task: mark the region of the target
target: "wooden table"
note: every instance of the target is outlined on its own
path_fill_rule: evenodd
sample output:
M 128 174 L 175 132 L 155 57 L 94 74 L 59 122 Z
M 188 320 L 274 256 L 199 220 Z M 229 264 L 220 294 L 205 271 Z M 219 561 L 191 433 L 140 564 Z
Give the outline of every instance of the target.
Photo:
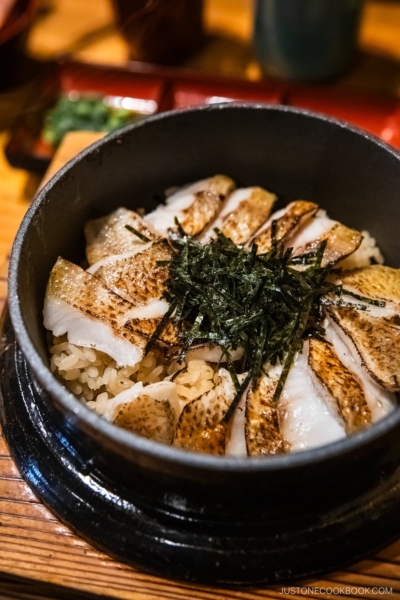
M 180 585 L 141 573 L 117 563 L 92 548 L 75 536 L 62 525 L 43 507 L 20 477 L 9 455 L 5 442 L 0 434 L 0 599 L 77 598 L 82 593 L 111 598 L 123 598 L 135 600 L 178 599 L 214 599 L 251 600 L 282 597 L 281 587 L 258 590 L 217 590 L 198 586 Z M 121 64 L 127 57 L 127 47 L 113 25 L 112 14 L 107 0 L 55 0 L 52 4 L 43 2 L 44 9 L 30 36 L 29 47 L 31 54 L 38 58 L 48 58 L 61 51 L 71 50 L 81 59 Z M 400 90 L 400 3 L 389 1 L 367 1 L 359 44 L 365 53 L 357 69 L 337 83 L 336 87 L 385 90 L 397 94 Z M 206 0 L 206 22 L 209 33 L 213 36 L 202 55 L 190 61 L 192 65 L 230 75 L 239 75 L 254 79 L 260 78 L 261 73 L 249 49 L 248 42 L 251 30 L 250 0 Z M 400 598 L 400 540 L 376 555 L 348 569 L 329 575 L 324 580 L 305 582 L 311 588 L 340 587 L 346 591 L 337 597 L 356 596 L 370 598 L 372 593 L 366 588 L 378 587 L 391 588 L 393 593 L 382 596 Z M 9 167 L 1 151 L 0 156 L 0 307 L 5 300 L 7 256 L 17 228 L 40 182 L 39 178 Z M 95 139 L 96 134 L 72 134 L 63 142 L 51 168 L 53 173 L 79 150 Z M 296 599 L 305 596 L 326 597 L 322 592 L 306 593 L 289 594 Z M 4 147 L 7 136 L 4 132 L 0 134 L 0 148 Z M 345 587 L 358 589 L 348 592 Z

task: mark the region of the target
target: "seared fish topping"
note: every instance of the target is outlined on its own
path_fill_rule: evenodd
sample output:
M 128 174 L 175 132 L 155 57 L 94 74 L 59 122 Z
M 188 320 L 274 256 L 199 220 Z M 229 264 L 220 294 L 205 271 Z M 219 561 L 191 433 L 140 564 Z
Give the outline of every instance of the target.
M 130 311 L 133 307 L 131 303 L 125 300 L 106 287 L 101 281 L 74 264 L 59 258 L 51 273 L 46 293 L 44 312 L 44 321 L 45 327 L 53 332 L 56 337 L 67 333 L 69 342 L 83 346 L 95 348 L 112 356 L 117 363 L 122 366 L 135 364 L 143 357 L 143 353 L 146 343 L 145 339 L 125 327 Z
M 174 444 L 184 449 L 224 456 L 228 425 L 224 418 L 235 395 L 235 389 L 229 372 L 221 368 L 218 373 L 220 381 L 215 387 L 199 398 L 188 403 L 182 411 L 175 433 Z
M 382 317 L 371 316 L 366 312 L 361 312 L 352 308 L 342 307 L 329 307 L 329 313 L 335 321 L 351 339 L 361 358 L 364 366 L 371 375 L 384 389 L 394 392 L 400 390 L 400 316 Z
M 129 227 L 137 231 L 149 240 L 153 240 L 157 238 L 157 234 L 136 212 L 128 210 L 124 208 L 119 208 L 107 217 L 102 218 L 91 221 L 86 225 L 85 229 L 86 243 L 87 241 L 86 251 L 88 262 L 91 265 L 109 256 L 129 252 L 143 245 L 143 240 L 129 232 Z
M 312 202 L 300 200 L 290 203 L 281 216 L 276 221 L 276 225 L 275 236 L 276 240 L 284 242 L 294 235 L 302 225 L 314 216 L 318 209 L 318 205 Z M 272 246 L 272 223 L 270 222 L 261 228 L 254 240 L 258 247 L 258 252 L 263 253 L 268 252 Z
M 143 217 L 123 207 L 108 216 L 88 222 L 86 229 L 88 271 L 59 257 L 50 275 L 44 306 L 44 324 L 52 333 L 50 370 L 82 401 L 116 426 L 151 440 L 192 451 L 231 456 L 271 456 L 308 449 L 345 438 L 388 414 L 396 404 L 396 395 L 400 390 L 400 270 L 368 263 L 383 260 L 373 238 L 334 221 L 315 203 L 300 199 L 273 213 L 276 195 L 260 187 L 239 187 L 226 175 L 217 175 L 178 189 L 168 190 L 165 203 Z
M 225 236 L 231 239 L 235 244 L 240 245 L 247 243 L 257 230 L 268 218 L 277 199 L 275 195 L 261 188 L 256 187 L 252 188 L 237 189 L 227 199 L 218 217 L 206 230 L 201 236 L 200 240 L 205 243 L 215 236 L 215 229 L 219 229 Z
M 309 364 L 321 382 L 336 401 L 341 415 L 344 421 L 346 431 L 348 434 L 366 426 L 371 422 L 371 413 L 367 404 L 362 384 L 354 374 L 340 361 L 331 344 L 315 339 L 310 339 Z
M 190 235 L 196 235 L 202 232 L 209 223 L 217 216 L 223 205 L 224 200 L 234 188 L 235 184 L 230 178 L 223 175 L 217 175 L 180 189 L 167 197 L 166 204 L 160 206 L 154 211 L 145 216 L 146 222 L 163 236 L 167 236 L 169 231 L 176 228 L 176 220 L 178 220 L 186 233 Z

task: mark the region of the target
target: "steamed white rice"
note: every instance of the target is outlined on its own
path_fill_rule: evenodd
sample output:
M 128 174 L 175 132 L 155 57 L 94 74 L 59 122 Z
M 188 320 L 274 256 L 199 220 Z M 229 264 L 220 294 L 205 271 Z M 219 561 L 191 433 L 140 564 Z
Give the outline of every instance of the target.
M 104 403 L 113 400 L 136 383 L 141 382 L 144 386 L 162 381 L 173 379 L 182 409 L 186 403 L 199 397 L 210 390 L 218 382 L 216 372 L 217 365 L 209 363 L 199 359 L 195 359 L 179 364 L 175 361 L 167 362 L 162 351 L 157 349 L 150 351 L 142 360 L 131 367 L 119 367 L 113 359 L 103 352 L 69 343 L 66 335 L 59 337 L 53 337 L 50 349 L 51 358 L 50 365 L 51 370 L 65 385 L 70 391 L 91 408 L 100 414 L 104 414 Z

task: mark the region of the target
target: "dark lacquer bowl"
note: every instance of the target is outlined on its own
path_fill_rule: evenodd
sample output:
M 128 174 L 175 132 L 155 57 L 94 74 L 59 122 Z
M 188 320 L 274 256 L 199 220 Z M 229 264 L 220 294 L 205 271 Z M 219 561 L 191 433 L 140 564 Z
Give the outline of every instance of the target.
M 109 213 L 118 206 L 154 208 L 164 189 L 222 172 L 234 178 L 240 186 L 259 185 L 278 193 L 282 203 L 301 198 L 317 201 L 333 217 L 352 227 L 369 230 L 379 243 L 389 265 L 400 267 L 400 156 L 396 151 L 365 133 L 328 118 L 284 107 L 229 104 L 157 115 L 119 131 L 80 153 L 45 186 L 27 213 L 16 238 L 11 261 L 9 306 L 17 346 L 8 320 L 4 325 L 4 338 L 1 418 L 11 451 L 25 478 L 54 513 L 83 537 L 123 561 L 168 577 L 227 584 L 244 584 L 286 581 L 335 567 L 356 559 L 400 534 L 400 482 L 400 411 L 396 410 L 379 423 L 346 439 L 314 450 L 269 458 L 220 458 L 186 452 L 149 441 L 109 424 L 74 398 L 50 373 L 41 310 L 49 273 L 59 255 L 78 263 L 84 256 L 83 226 L 86 220 Z

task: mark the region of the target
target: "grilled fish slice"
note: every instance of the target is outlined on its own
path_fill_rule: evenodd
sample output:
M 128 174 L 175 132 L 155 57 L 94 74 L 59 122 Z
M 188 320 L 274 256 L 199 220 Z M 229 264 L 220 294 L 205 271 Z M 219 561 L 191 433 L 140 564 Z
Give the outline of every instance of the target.
M 176 422 L 176 416 L 168 400 L 156 400 L 144 393 L 131 402 L 121 407 L 113 422 L 116 425 L 148 439 L 170 445 L 173 439 Z
M 330 317 L 324 322 L 325 332 L 324 337 L 332 346 L 339 359 L 345 366 L 349 370 L 353 373 L 362 384 L 364 393 L 371 415 L 372 422 L 376 422 L 392 411 L 396 404 L 396 399 L 395 394 L 384 390 L 372 377 L 363 366 L 361 359 L 354 345 L 351 340 L 337 324 Z
M 389 303 L 389 307 L 396 309 L 395 305 L 400 305 L 400 269 L 396 269 L 381 265 L 372 265 L 350 271 L 346 271 L 340 274 L 336 281 L 342 284 L 344 288 L 363 296 L 376 300 L 383 300 Z
M 202 232 L 207 225 L 218 215 L 225 199 L 235 186 L 233 180 L 223 175 L 217 175 L 182 188 L 168 197 L 165 205 L 161 205 L 145 217 L 146 222 L 162 236 L 167 237 L 169 230 L 176 228 L 175 218 L 177 218 L 185 232 L 189 235 L 196 235 Z
M 125 324 L 129 317 L 129 311 L 133 309 L 132 304 L 111 291 L 98 279 L 76 265 L 63 259 L 59 258 L 51 273 L 46 292 L 44 307 L 44 324 L 56 337 L 67 333 L 69 342 L 81 346 L 92 347 L 109 355 L 121 366 L 131 366 L 142 359 L 146 340 L 140 336 L 126 328 Z
M 313 215 L 313 218 L 306 220 L 288 241 L 287 245 L 296 249 L 301 248 L 318 239 L 333 227 L 338 222 L 329 218 L 324 210 L 320 209 Z
M 209 226 L 201 236 L 200 240 L 204 243 L 208 242 L 215 234 L 214 229 L 218 227 L 225 236 L 230 238 L 236 245 L 244 245 L 255 233 L 268 218 L 277 199 L 275 195 L 259 187 L 236 189 L 227 199 L 217 219 L 213 222 Z
M 144 393 L 131 402 L 121 406 L 113 422 L 116 425 L 143 437 L 165 444 L 171 444 L 174 436 L 176 421 L 176 416 L 168 400 L 156 400 Z
M 134 400 L 145 393 L 145 394 L 158 401 L 167 400 L 178 417 L 180 413 L 180 403 L 176 389 L 176 383 L 169 381 L 161 381 L 159 382 L 144 386 L 142 382 L 137 382 L 131 387 L 116 395 L 114 398 L 108 399 L 102 403 L 102 408 L 101 413 L 108 421 L 114 421 L 121 407 L 122 406 Z M 95 402 L 89 402 L 88 405 L 94 408 Z M 99 407 L 96 407 L 96 411 L 99 412 Z
M 300 200 L 291 203 L 282 211 L 273 214 L 269 220 L 256 234 L 254 241 L 258 246 L 258 253 L 267 253 L 271 248 L 272 241 L 271 236 L 271 228 L 273 220 L 277 220 L 276 231 L 276 239 L 279 241 L 286 241 L 295 235 L 298 230 L 315 215 L 318 210 L 318 205 L 312 202 Z
M 350 371 L 340 360 L 331 344 L 315 339 L 310 339 L 309 357 L 308 361 L 310 366 L 322 384 L 331 396 L 336 400 L 341 415 L 345 424 L 346 433 L 350 434 L 368 425 L 371 421 L 371 413 L 366 400 L 362 384 L 355 374 Z
M 168 302 L 162 296 L 169 273 L 167 266 L 160 265 L 158 261 L 166 261 L 171 259 L 173 253 L 166 239 L 148 243 L 130 253 L 109 257 L 96 263 L 89 268 L 88 272 L 101 279 L 106 286 L 133 304 L 126 326 L 130 331 L 142 336 L 148 340 L 154 332 L 160 321 L 169 308 Z M 167 348 L 181 345 L 178 335 L 177 325 L 170 320 L 159 336 L 158 344 Z
M 175 433 L 174 444 L 184 449 L 199 452 L 224 456 L 228 429 L 228 424 L 222 420 L 235 396 L 235 389 L 229 372 L 222 368 L 217 372 L 221 380 L 216 386 L 199 398 L 188 403 L 182 410 Z
M 150 240 L 156 239 L 157 235 L 154 231 L 136 212 L 128 210 L 125 208 L 119 208 L 108 216 L 88 222 L 85 228 L 86 244 L 86 253 L 89 266 L 109 256 L 129 252 L 133 250 L 137 247 L 143 246 L 144 242 L 138 237 L 126 228 L 127 225 L 135 229 Z
M 273 455 L 280 454 L 285 452 L 285 443 L 280 430 L 279 419 L 277 405 L 272 399 L 281 373 L 281 367 L 273 367 L 268 374 L 261 377 L 255 388 L 250 388 L 247 396 L 245 420 L 245 435 L 248 455 L 252 456 L 265 455 Z
M 283 390 L 279 404 L 279 419 L 282 436 L 290 450 L 295 451 L 308 449 L 332 442 L 345 437 L 346 435 L 343 423 L 338 413 L 337 406 L 331 398 L 327 398 L 322 389 L 314 383 L 308 361 L 309 344 L 305 342 L 302 353 L 298 355 L 290 371 Z
M 377 317 L 365 312 L 346 307 L 329 307 L 328 313 L 351 340 L 356 348 L 366 369 L 377 382 L 381 386 L 386 390 L 393 392 L 400 391 L 400 317 L 396 314 L 385 317 Z
M 171 260 L 173 252 L 166 240 L 156 240 L 137 248 L 132 252 L 108 257 L 96 263 L 89 268 L 88 272 L 101 279 L 106 286 L 125 299 L 140 307 L 148 307 L 148 317 L 155 317 L 162 316 L 168 309 L 168 303 L 160 299 L 165 289 L 165 283 L 169 277 L 168 266 L 161 266 L 158 262 Z M 138 317 L 145 317 L 142 310 L 138 310 Z M 154 304 L 155 300 L 159 304 Z
M 143 437 L 167 444 L 171 444 L 173 438 L 179 412 L 179 403 L 175 383 L 165 381 L 143 387 L 141 381 L 131 388 L 121 393 L 106 403 L 106 409 L 103 416 L 119 427 L 126 429 Z
M 295 246 L 294 256 L 309 253 L 317 250 L 323 240 L 327 240 L 327 243 L 322 262 L 323 266 L 327 264 L 335 263 L 347 257 L 357 250 L 361 243 L 362 239 L 362 234 L 337 222 L 333 227 L 314 240 L 309 242 L 303 246 L 298 246 L 295 242 Z

